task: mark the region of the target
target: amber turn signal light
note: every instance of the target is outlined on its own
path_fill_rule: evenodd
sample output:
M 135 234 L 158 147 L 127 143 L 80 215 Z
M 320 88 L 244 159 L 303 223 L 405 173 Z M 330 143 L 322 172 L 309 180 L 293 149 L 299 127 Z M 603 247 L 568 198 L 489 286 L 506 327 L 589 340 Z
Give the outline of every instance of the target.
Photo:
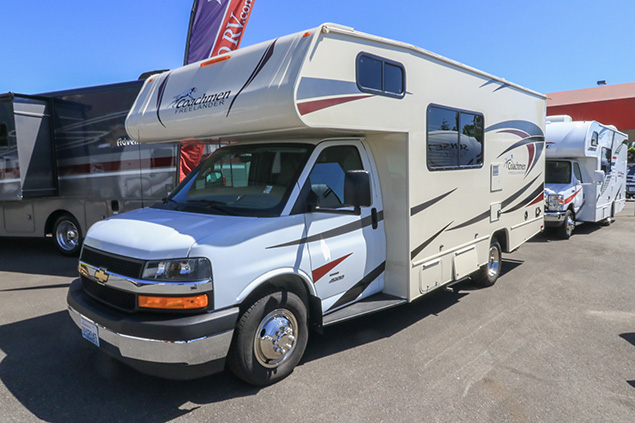
M 206 61 L 200 63 L 200 67 L 204 67 L 207 66 L 230 59 L 232 57 L 229 55 L 225 55 L 221 56 L 218 56 Z
M 185 297 L 168 297 L 146 296 L 139 295 L 138 302 L 139 307 L 144 308 L 171 310 L 185 310 L 203 308 L 208 306 L 208 296 L 206 295 L 191 296 Z

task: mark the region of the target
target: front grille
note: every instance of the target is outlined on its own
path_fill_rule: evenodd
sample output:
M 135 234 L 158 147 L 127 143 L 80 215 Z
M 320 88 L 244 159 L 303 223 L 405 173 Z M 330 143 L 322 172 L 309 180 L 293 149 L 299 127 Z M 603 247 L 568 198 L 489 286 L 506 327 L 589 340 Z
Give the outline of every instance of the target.
M 130 312 L 135 311 L 136 307 L 136 295 L 132 293 L 127 292 L 112 288 L 105 285 L 102 285 L 82 275 L 81 276 L 81 281 L 85 292 L 94 298 L 100 301 L 120 310 Z
M 133 278 L 140 278 L 143 270 L 144 261 L 131 259 L 127 257 L 106 253 L 100 252 L 89 247 L 84 247 L 80 260 L 95 267 L 107 269 L 110 273 L 114 273 Z

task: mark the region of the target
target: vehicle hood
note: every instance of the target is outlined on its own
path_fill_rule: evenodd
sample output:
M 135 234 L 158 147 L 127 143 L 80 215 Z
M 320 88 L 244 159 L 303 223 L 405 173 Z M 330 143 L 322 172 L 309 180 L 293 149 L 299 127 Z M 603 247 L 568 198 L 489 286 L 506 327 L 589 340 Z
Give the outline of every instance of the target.
M 234 235 L 247 226 L 253 226 L 253 222 L 260 219 L 249 217 L 225 216 L 202 214 L 151 208 L 146 208 L 133 211 L 98 222 L 91 227 L 84 241 L 84 245 L 115 254 L 142 259 L 158 259 L 187 257 L 192 246 L 200 240 L 214 235 L 219 238 L 224 238 L 230 234 Z
M 553 195 L 562 193 L 572 188 L 572 184 L 545 184 L 545 194 L 549 195 Z

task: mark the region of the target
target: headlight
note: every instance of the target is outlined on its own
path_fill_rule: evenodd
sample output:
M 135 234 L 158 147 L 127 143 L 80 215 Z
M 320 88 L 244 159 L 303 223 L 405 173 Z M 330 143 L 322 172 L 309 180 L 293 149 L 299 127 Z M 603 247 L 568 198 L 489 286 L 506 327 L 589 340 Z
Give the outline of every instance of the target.
M 146 262 L 142 276 L 143 280 L 151 280 L 171 282 L 187 282 L 208 280 L 211 279 L 211 265 L 208 259 L 204 258 L 192 258 L 190 259 L 184 259 L 164 260 L 150 261 Z
M 565 196 L 557 194 L 559 195 L 548 195 L 547 198 L 547 205 L 549 210 L 556 211 L 560 211 L 564 205 L 564 197 Z

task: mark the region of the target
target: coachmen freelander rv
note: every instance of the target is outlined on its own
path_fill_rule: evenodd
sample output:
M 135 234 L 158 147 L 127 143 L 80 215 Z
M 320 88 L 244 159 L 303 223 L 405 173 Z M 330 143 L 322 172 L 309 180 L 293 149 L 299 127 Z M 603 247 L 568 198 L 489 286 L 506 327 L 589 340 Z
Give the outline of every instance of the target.
M 144 82 L 133 81 L 124 83 L 77 89 L 33 96 L 10 93 L 0 96 L 0 236 L 15 237 L 42 237 L 50 233 L 62 254 L 72 255 L 80 252 L 82 236 L 93 223 L 112 215 L 154 203 L 167 195 L 176 183 L 177 149 L 175 145 L 141 145 L 129 139 L 124 128 L 125 118 Z
M 145 83 L 125 123 L 130 136 L 141 143 L 168 142 L 186 137 L 232 140 L 191 173 L 161 205 L 120 215 L 95 224 L 88 232 L 80 259 L 80 277 L 68 290 L 69 313 L 86 338 L 106 352 L 146 373 L 179 378 L 197 377 L 229 367 L 242 379 L 255 384 L 270 384 L 290 374 L 304 352 L 310 327 L 315 329 L 414 300 L 434 290 L 473 276 L 484 285 L 493 285 L 501 271 L 501 253 L 513 251 L 543 227 L 545 96 L 410 45 L 365 34 L 329 23 L 318 28 L 243 49 L 157 75 Z
M 576 224 L 584 222 L 602 222 L 609 224 L 615 215 L 623 209 L 626 199 L 626 188 L 627 135 L 619 131 L 613 126 L 607 126 L 595 121 L 573 121 L 569 115 L 547 117 L 546 136 L 546 175 L 545 187 L 546 203 L 545 222 L 547 226 L 555 227 L 560 237 L 566 240 L 570 237 Z

